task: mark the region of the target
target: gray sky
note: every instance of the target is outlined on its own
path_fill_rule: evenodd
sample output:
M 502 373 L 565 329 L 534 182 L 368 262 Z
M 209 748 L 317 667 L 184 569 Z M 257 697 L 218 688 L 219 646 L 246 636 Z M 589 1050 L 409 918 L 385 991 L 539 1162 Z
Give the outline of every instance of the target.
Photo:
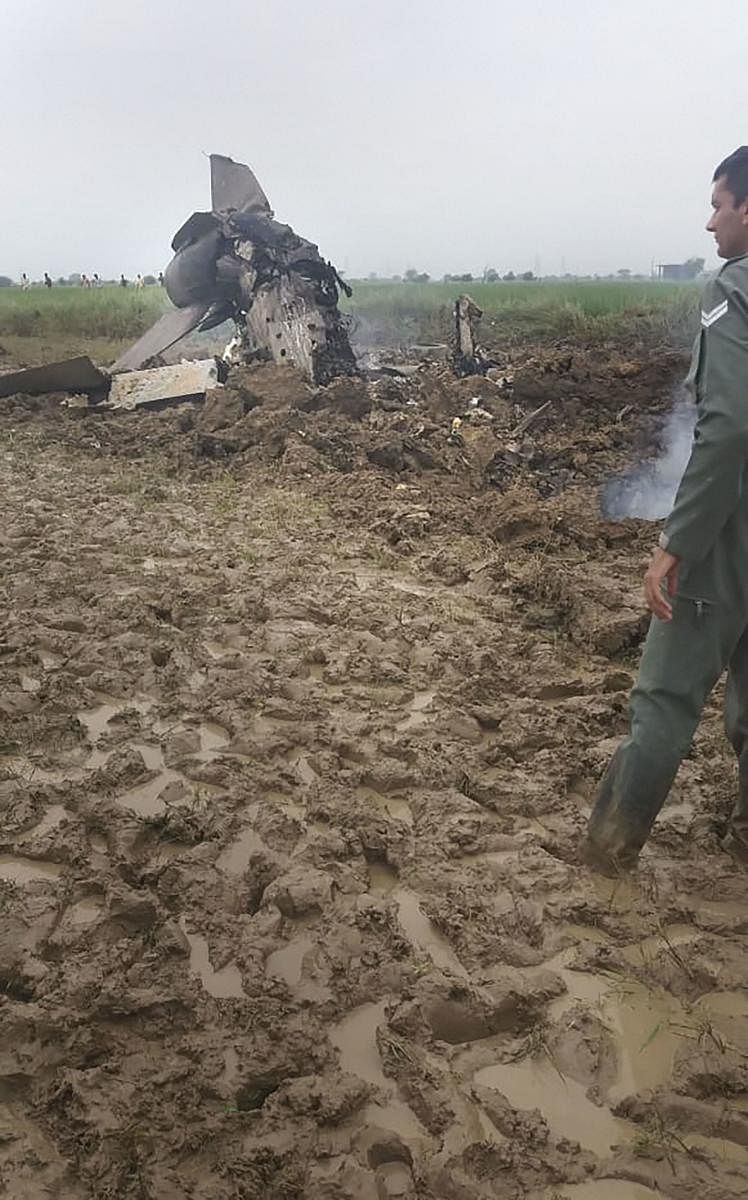
M 167 265 L 171 236 L 191 211 L 209 207 L 209 169 L 202 152 L 222 152 L 252 165 L 275 210 L 350 275 L 402 273 L 409 265 L 428 272 L 538 269 L 544 273 L 649 270 L 651 261 L 678 261 L 695 254 L 715 263 L 711 237 L 705 233 L 711 173 L 718 160 L 748 139 L 745 77 L 746 9 L 734 0 L 710 6 L 698 0 L 471 0 L 125 0 L 5 0 L 0 57 L 2 71 L 4 178 L 0 196 L 0 274 L 146 273 Z

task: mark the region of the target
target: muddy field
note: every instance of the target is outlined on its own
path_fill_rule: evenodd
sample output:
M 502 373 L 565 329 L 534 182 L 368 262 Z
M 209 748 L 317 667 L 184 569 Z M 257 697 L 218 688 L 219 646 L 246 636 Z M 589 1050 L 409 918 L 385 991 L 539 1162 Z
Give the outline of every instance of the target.
M 738 1200 L 748 1185 L 748 876 L 718 846 L 735 783 L 716 698 L 635 876 L 611 882 L 578 864 L 578 844 L 599 772 L 625 726 L 626 702 L 645 628 L 639 578 L 655 533 L 642 522 L 607 523 L 598 512 L 599 485 L 650 444 L 684 362 L 664 353 L 639 362 L 550 350 L 505 364 L 508 383 L 454 379 L 435 366 L 406 381 L 344 382 L 314 393 L 290 373 L 261 368 L 237 373 L 206 405 L 118 416 L 61 409 L 57 401 L 0 400 L 2 623 L 0 637 L 0 1192 L 15 1200 L 409 1200 Z M 549 408 L 523 431 L 523 419 L 549 399 Z

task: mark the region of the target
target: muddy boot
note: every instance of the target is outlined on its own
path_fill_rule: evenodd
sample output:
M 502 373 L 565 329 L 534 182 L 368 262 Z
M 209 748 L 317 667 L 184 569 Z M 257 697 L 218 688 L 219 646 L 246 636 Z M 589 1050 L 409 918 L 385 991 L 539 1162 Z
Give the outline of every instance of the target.
M 664 760 L 657 761 L 645 753 L 629 736 L 620 745 L 610 762 L 600 785 L 589 823 L 587 837 L 581 848 L 581 859 L 595 869 L 614 875 L 633 868 L 671 786 L 680 761 L 680 756 L 663 756 Z

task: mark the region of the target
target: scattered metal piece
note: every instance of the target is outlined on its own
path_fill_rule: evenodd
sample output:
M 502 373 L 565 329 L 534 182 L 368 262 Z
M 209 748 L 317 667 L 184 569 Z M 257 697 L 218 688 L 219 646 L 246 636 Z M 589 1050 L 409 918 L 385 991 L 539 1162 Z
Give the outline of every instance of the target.
M 206 392 L 219 384 L 218 367 L 215 357 L 180 364 L 124 373 L 113 378 L 108 398 L 100 407 L 112 409 L 127 410 L 192 399 L 204 398 Z
M 471 297 L 464 293 L 455 303 L 454 315 L 455 321 L 455 347 L 453 355 L 453 367 L 456 374 L 461 376 L 483 374 L 490 368 L 498 365 L 484 353 L 478 342 L 478 328 L 483 312 Z
M 40 366 L 27 368 L 0 375 L 0 397 L 6 397 L 18 393 L 37 395 L 51 392 L 68 391 L 76 393 L 102 391 L 108 386 L 109 376 L 94 365 L 86 355 L 74 358 Z
M 509 436 L 512 440 L 520 438 L 541 415 L 545 413 L 553 401 L 548 400 L 523 418 Z
M 208 310 L 209 304 L 198 302 L 185 308 L 172 310 L 166 313 L 132 346 L 118 358 L 111 368 L 112 374 L 127 371 L 136 371 L 148 365 L 160 354 L 197 328 Z

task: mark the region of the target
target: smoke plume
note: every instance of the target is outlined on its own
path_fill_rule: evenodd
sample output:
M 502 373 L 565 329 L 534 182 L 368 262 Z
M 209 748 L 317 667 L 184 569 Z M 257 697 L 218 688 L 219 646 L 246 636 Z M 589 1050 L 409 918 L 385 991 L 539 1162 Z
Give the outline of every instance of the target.
M 679 483 L 690 454 L 697 408 L 685 388 L 681 387 L 675 392 L 673 407 L 662 429 L 658 440 L 662 449 L 656 458 L 650 459 L 607 481 L 601 494 L 601 510 L 606 517 L 613 519 L 632 517 L 655 521 L 666 517 L 670 512 Z

